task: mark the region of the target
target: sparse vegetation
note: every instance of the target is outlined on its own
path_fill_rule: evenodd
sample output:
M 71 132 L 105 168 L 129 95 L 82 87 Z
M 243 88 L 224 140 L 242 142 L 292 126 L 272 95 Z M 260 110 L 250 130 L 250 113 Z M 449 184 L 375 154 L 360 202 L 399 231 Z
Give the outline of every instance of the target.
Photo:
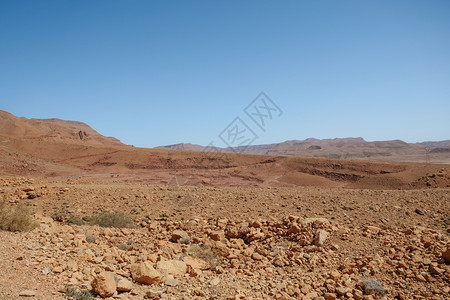
M 91 216 L 83 216 L 83 217 L 72 215 L 62 210 L 57 212 L 52 215 L 52 218 L 57 221 L 63 222 L 67 222 L 67 223 L 81 226 L 82 225 L 97 225 L 103 227 L 128 228 L 131 228 L 135 226 L 134 221 L 127 215 L 121 212 L 114 211 L 110 212 L 105 212 Z
M 72 287 L 67 286 L 65 289 L 65 293 L 68 298 L 75 300 L 89 300 L 93 299 L 93 295 L 90 291 L 86 290 L 80 290 L 80 291 Z
M 81 226 L 79 225 L 85 225 L 86 223 L 86 221 L 84 219 L 77 216 L 72 216 L 68 218 L 67 222 L 71 224 L 77 225 Z
M 92 243 L 96 241 L 97 238 L 93 235 L 88 233 L 85 234 L 86 240 L 88 243 Z
M 0 229 L 10 231 L 29 231 L 33 229 L 37 226 L 37 223 L 31 218 L 31 214 L 28 208 L 24 204 L 20 204 L 17 206 L 9 206 L 5 199 L 0 202 Z
M 93 216 L 89 223 L 93 225 L 97 225 L 103 227 L 129 228 L 134 227 L 134 223 L 132 219 L 128 216 L 121 212 L 113 211 L 115 212 L 107 212 L 99 214 L 100 215 Z

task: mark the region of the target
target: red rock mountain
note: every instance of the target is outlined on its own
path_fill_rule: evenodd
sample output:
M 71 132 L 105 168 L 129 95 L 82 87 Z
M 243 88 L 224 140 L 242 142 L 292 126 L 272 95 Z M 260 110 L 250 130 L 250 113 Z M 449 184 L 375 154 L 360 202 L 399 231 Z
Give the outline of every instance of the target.
M 66 143 L 83 144 L 101 146 L 123 146 L 123 144 L 117 139 L 110 137 L 104 137 L 85 123 L 74 121 L 66 121 L 58 119 L 28 119 L 23 117 L 19 118 L 7 112 L 0 110 L 0 135 L 4 138 L 36 139 L 42 141 L 61 142 Z

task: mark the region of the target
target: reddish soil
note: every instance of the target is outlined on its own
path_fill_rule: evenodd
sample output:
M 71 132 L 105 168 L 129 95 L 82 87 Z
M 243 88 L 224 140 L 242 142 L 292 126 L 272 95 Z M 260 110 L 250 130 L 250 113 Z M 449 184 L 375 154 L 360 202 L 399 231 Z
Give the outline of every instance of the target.
M 333 299 L 450 299 L 450 266 L 445 254 L 450 245 L 450 181 L 447 164 L 391 162 L 196 152 L 137 148 L 124 145 L 115 139 L 103 137 L 85 124 L 58 120 L 28 120 L 0 112 L 0 195 L 12 209 L 24 205 L 29 208 L 40 225 L 29 233 L 0 232 L 0 299 L 18 299 L 27 289 L 34 299 L 68 299 L 64 289 L 68 286 L 76 290 L 96 290 L 96 298 L 101 293 L 92 282 L 109 274 L 130 284 L 131 291 L 114 287 L 113 297 L 119 299 Z M 105 228 L 79 223 L 82 218 L 110 211 L 120 211 L 132 219 L 134 227 L 125 229 Z M 151 284 L 142 283 L 134 271 L 136 265 L 151 265 L 159 277 Z M 374 294 L 362 282 L 368 279 L 376 280 L 383 288 L 383 294 Z M 175 230 L 183 230 L 188 238 L 180 242 L 174 238 Z M 166 261 L 177 266 L 169 270 L 162 267 Z

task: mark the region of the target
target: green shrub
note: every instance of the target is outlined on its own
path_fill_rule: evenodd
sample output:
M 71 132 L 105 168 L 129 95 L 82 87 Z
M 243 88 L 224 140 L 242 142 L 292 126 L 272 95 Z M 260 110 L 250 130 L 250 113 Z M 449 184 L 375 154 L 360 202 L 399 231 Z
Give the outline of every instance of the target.
M 5 200 L 0 203 L 0 229 L 10 231 L 29 231 L 37 227 L 37 223 L 31 218 L 31 214 L 28 208 L 24 204 L 20 204 L 14 207 L 9 206 Z

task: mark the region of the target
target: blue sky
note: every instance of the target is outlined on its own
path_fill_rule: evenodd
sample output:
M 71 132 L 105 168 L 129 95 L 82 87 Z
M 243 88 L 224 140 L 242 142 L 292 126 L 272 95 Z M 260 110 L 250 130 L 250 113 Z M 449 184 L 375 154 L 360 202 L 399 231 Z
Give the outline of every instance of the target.
M 221 146 L 218 136 L 237 116 L 259 136 L 253 143 L 258 144 L 308 138 L 363 137 L 367 140 L 383 140 L 400 139 L 410 142 L 450 139 L 450 1 L 424 1 L 110 1 L 41 1 L 0 0 L 0 109 L 29 118 L 58 118 L 85 122 L 104 135 L 117 137 L 125 143 L 145 147 L 187 142 L 205 145 L 212 141 Z M 250 120 L 243 110 L 263 90 L 283 111 L 282 116 L 271 119 L 263 132 Z

